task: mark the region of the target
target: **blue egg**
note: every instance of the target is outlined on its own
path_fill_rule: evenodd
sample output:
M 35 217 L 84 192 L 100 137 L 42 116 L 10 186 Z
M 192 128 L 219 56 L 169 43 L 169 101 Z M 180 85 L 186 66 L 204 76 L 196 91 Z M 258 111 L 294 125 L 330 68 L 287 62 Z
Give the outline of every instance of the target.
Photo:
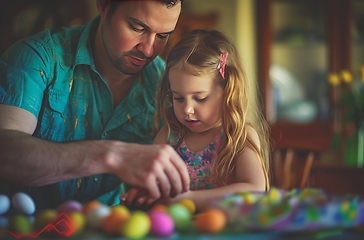
M 0 215 L 5 213 L 9 210 L 10 206 L 10 201 L 8 197 L 6 195 L 0 194 Z
M 0 230 L 5 229 L 8 227 L 9 223 L 9 222 L 8 218 L 4 216 L 0 216 Z M 0 233 L 1 235 L 1 230 Z
M 25 214 L 30 215 L 34 213 L 36 208 L 33 200 L 28 194 L 21 192 L 19 192 L 15 194 L 12 199 L 12 203 L 15 209 L 20 212 Z

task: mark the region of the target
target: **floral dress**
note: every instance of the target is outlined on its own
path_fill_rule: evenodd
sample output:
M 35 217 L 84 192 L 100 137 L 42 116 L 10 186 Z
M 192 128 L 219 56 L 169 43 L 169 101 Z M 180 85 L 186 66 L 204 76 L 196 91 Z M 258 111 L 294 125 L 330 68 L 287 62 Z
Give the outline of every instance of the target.
M 217 158 L 218 151 L 220 147 L 225 136 L 223 133 L 220 133 L 215 136 L 210 144 L 203 151 L 193 152 L 188 149 L 184 140 L 177 146 L 176 150 L 186 164 L 190 177 L 190 190 L 197 190 L 210 189 L 215 188 L 220 186 L 217 181 L 212 178 L 206 178 L 213 175 L 212 166 L 213 161 Z M 179 139 L 172 133 L 168 141 L 169 144 L 172 145 Z

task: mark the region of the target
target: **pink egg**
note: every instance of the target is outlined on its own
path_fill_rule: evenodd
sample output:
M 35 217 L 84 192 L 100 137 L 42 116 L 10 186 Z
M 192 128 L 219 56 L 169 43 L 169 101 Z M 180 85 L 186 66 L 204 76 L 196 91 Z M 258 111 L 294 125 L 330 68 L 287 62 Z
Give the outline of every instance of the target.
M 81 212 L 82 210 L 82 204 L 77 201 L 73 200 L 69 200 L 59 205 L 57 208 L 58 213 L 67 213 L 75 211 Z
M 174 222 L 171 216 L 167 213 L 163 211 L 156 210 L 149 212 L 149 216 L 151 224 L 150 234 L 154 236 L 161 237 L 165 237 L 169 236 L 173 233 L 174 229 Z

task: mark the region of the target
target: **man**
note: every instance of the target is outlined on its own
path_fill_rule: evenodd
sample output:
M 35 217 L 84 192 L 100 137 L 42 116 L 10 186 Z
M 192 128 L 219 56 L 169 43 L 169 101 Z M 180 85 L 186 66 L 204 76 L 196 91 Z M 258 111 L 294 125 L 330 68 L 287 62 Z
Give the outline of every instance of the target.
M 16 43 L 5 52 L 0 60 L 0 192 L 9 196 L 20 191 L 28 193 L 35 201 L 37 208 L 53 208 L 65 201 L 72 199 L 83 203 L 95 199 L 110 205 L 118 203 L 118 197 L 121 192 L 121 181 L 147 189 L 151 197 L 174 196 L 189 189 L 189 177 L 184 163 L 171 147 L 166 145 L 149 145 L 152 141 L 152 123 L 156 105 L 154 101 L 157 84 L 164 71 L 164 62 L 157 56 L 166 44 L 169 35 L 174 31 L 181 9 L 180 0 L 125 1 L 97 0 L 98 16 L 85 25 L 67 29 L 47 30 Z

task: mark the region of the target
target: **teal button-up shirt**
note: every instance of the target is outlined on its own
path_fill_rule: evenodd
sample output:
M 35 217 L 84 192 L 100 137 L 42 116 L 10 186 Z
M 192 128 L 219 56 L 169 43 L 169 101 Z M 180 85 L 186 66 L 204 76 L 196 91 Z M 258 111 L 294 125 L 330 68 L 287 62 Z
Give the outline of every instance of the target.
M 156 108 L 155 95 L 158 83 L 164 73 L 165 65 L 164 61 L 158 57 L 143 69 L 142 73 L 138 76 L 126 98 L 115 108 L 113 104 L 112 94 L 101 74 L 96 69 L 92 55 L 91 39 L 95 34 L 99 20 L 98 16 L 83 26 L 78 26 L 71 28 L 64 28 L 58 31 L 49 29 L 14 44 L 4 53 L 0 60 L 0 103 L 20 107 L 34 114 L 38 120 L 38 124 L 34 136 L 52 141 L 61 142 L 86 139 L 115 139 L 127 142 L 134 142 L 148 144 L 152 142 L 152 128 L 153 118 Z M 121 181 L 116 176 L 108 174 L 102 174 L 34 188 L 15 186 L 0 182 L 0 193 L 11 195 L 19 191 L 24 191 L 30 194 L 34 199 L 38 208 L 45 208 L 54 207 L 63 202 L 70 199 L 77 200 L 83 203 L 95 198 L 109 205 L 118 203 L 118 197 L 121 192 Z

